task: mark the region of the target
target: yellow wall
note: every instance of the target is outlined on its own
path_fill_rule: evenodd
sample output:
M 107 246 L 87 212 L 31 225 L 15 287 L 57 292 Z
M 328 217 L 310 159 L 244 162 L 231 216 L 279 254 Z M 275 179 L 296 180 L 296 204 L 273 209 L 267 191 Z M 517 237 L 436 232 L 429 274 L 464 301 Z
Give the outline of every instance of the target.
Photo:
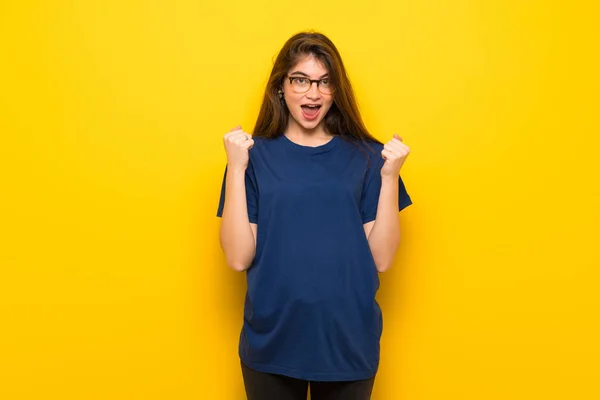
M 381 367 L 373 399 L 448 400 L 599 399 L 599 237 L 598 124 L 591 114 L 598 110 L 597 20 L 598 6 L 585 2 L 518 0 L 361 2 L 342 0 L 320 3 L 257 1 L 7 1 L 0 1 L 0 201 L 2 236 L 0 247 L 0 399 L 86 399 L 241 399 L 243 391 L 237 355 L 245 277 L 227 269 L 218 244 L 217 202 L 225 159 L 221 136 L 237 123 L 251 129 L 273 57 L 287 38 L 301 29 L 321 29 L 338 45 L 353 81 L 367 125 L 382 141 L 399 131 L 413 151 L 402 172 L 415 204 L 402 213 L 403 240 L 395 267 L 383 275 L 379 298 L 385 317 Z

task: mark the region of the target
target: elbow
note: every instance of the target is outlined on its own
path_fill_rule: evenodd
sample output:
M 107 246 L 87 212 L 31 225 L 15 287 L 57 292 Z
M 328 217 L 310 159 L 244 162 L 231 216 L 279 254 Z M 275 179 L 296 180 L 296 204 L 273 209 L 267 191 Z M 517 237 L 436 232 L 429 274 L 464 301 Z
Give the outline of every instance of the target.
M 253 257 L 248 258 L 244 257 L 234 256 L 226 257 L 226 261 L 228 266 L 233 270 L 237 272 L 242 272 L 250 268 L 253 261 Z
M 399 240 L 393 244 L 393 247 L 383 252 L 374 253 L 374 259 L 376 268 L 379 273 L 385 272 L 392 267 L 399 243 Z
M 233 270 L 237 272 L 242 272 L 248 269 L 252 265 L 255 253 L 255 248 L 241 249 L 240 250 L 240 246 L 234 243 L 234 244 L 224 240 L 221 240 L 221 247 L 225 256 L 226 264 Z
M 376 268 L 379 273 L 381 273 L 385 272 L 391 268 L 392 264 L 392 262 L 382 263 L 381 262 L 376 264 Z
M 249 267 L 250 265 L 237 261 L 233 262 L 229 262 L 228 260 L 228 263 L 229 267 L 236 272 L 242 272 L 246 271 Z
M 387 255 L 383 255 L 379 255 L 374 257 L 374 261 L 376 269 L 379 273 L 381 273 L 385 272 L 391 268 L 393 264 L 393 254 Z
M 245 271 L 250 268 L 253 262 L 253 255 L 250 257 L 246 257 L 238 255 L 234 255 L 228 256 L 226 254 L 226 261 L 228 266 L 233 270 L 237 272 L 241 272 Z

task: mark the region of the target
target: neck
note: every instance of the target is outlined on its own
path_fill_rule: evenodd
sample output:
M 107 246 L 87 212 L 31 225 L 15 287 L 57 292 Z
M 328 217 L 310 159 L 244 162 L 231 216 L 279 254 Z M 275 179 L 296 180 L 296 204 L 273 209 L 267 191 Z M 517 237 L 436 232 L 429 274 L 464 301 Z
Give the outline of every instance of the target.
M 301 140 L 309 140 L 327 139 L 332 137 L 332 135 L 326 132 L 324 128 L 322 123 L 321 123 L 312 129 L 306 129 L 300 125 L 296 123 L 296 121 L 290 118 L 285 134 L 289 138 Z

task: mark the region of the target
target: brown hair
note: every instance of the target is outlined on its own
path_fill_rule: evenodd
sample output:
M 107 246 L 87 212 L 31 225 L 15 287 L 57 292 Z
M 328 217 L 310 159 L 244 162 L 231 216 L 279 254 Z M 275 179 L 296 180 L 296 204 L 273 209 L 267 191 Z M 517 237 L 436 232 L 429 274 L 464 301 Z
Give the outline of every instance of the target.
M 313 56 L 327 68 L 329 78 L 335 89 L 333 96 L 333 103 L 324 119 L 324 128 L 330 134 L 339 136 L 351 142 L 356 143 L 370 141 L 382 144 L 368 132 L 361 118 L 355 98 L 353 90 L 338 50 L 329 38 L 319 32 L 310 31 L 297 33 L 288 40 L 280 51 L 275 61 L 268 81 L 260 111 L 253 132 L 254 136 L 272 139 L 282 135 L 287 127 L 289 115 L 285 100 L 280 98 L 278 93 L 289 70 L 305 56 Z

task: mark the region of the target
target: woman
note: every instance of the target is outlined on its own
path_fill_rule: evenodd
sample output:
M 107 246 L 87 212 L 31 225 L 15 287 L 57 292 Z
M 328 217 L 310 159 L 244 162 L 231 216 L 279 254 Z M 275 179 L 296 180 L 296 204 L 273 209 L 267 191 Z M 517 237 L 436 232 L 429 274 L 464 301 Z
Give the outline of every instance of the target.
M 361 119 L 351 86 L 338 51 L 327 37 L 319 33 L 305 32 L 292 36 L 282 48 L 273 66 L 253 135 L 237 127 L 223 137 L 228 161 L 217 215 L 221 218 L 220 241 L 229 265 L 236 271 L 247 271 L 247 290 L 239 349 L 246 392 L 249 400 L 305 400 L 310 386 L 312 400 L 369 399 L 379 363 L 379 342 L 382 330 L 381 312 L 375 298 L 379 285 L 378 274 L 391 266 L 400 238 L 397 212 L 412 203 L 398 174 L 410 150 L 396 134 L 384 145 L 368 133 Z

